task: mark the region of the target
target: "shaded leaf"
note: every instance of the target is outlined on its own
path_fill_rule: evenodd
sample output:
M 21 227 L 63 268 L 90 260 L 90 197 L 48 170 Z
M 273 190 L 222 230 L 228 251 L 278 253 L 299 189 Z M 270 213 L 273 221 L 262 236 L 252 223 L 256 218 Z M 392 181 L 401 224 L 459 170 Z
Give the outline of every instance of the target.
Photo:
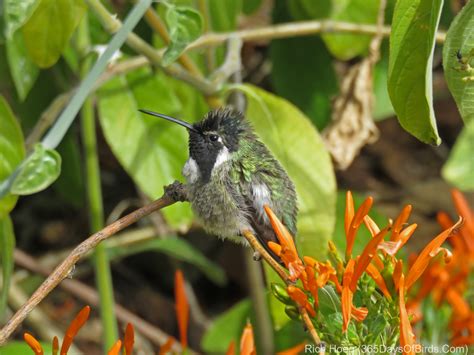
M 442 174 L 445 179 L 458 188 L 462 190 L 474 190 L 474 154 L 473 156 L 474 148 L 474 120 L 467 122 L 457 139 L 448 159 L 442 170 Z
M 301 20 L 308 20 L 324 18 L 329 17 L 331 13 L 332 9 L 332 0 L 320 0 L 316 1 L 312 0 L 293 0 L 288 2 L 289 11 L 294 19 Z
M 390 38 L 390 50 L 388 84 L 388 89 L 392 103 L 400 123 L 403 128 L 420 140 L 426 143 L 438 145 L 441 141 L 437 129 L 433 107 L 432 86 L 432 63 L 436 31 L 438 26 L 443 0 L 399 0 L 396 5 L 393 18 L 392 30 Z
M 167 66 L 179 58 L 179 57 L 189 43 L 190 43 L 196 39 L 201 35 L 203 26 L 203 21 L 200 13 L 190 7 L 180 6 L 174 6 L 170 5 L 167 10 L 165 20 L 166 18 L 166 23 L 169 30 L 170 41 L 171 41 L 163 56 L 163 65 Z
M 126 78 L 122 76 L 114 78 L 104 85 L 100 91 L 98 104 L 100 121 L 107 141 L 118 160 L 142 191 L 152 199 L 158 198 L 163 192 L 163 187 L 180 178 L 182 168 L 188 156 L 187 139 L 187 133 L 184 128 L 161 119 L 141 114 L 137 109 L 144 108 L 166 114 L 179 116 L 178 111 L 181 105 L 168 82 L 157 78 L 151 74 L 150 69 L 146 68 L 131 74 Z M 192 219 L 192 213 L 188 204 L 179 203 L 168 207 L 162 211 L 167 220 L 173 227 L 186 228 Z M 194 110 L 196 106 L 192 105 L 190 97 L 188 108 Z M 193 120 L 193 117 L 185 117 L 186 120 Z
M 233 30 L 237 28 L 237 20 L 238 16 L 242 9 L 242 0 L 228 0 L 224 1 L 220 0 L 207 0 L 210 15 L 210 19 L 211 25 L 212 30 L 218 32 L 229 31 Z
M 244 14 L 249 15 L 250 15 L 258 10 L 262 4 L 262 0 L 242 0 L 242 10 Z
M 25 99 L 36 80 L 39 73 L 39 69 L 28 56 L 26 50 L 22 33 L 18 30 L 11 39 L 7 39 L 6 46 L 7 58 L 10 71 L 18 96 L 22 102 Z
M 379 0 L 334 0 L 332 9 L 330 19 L 352 23 L 375 24 L 377 19 L 379 4 Z M 368 48 L 371 40 L 371 35 L 349 34 L 323 34 L 322 37 L 327 46 L 329 51 L 337 58 L 343 60 L 348 60 L 360 55 L 364 55 L 368 52 Z
M 457 56 L 458 51 L 462 58 L 461 61 L 467 61 L 468 66 L 473 66 L 474 50 L 474 2 L 470 1 L 464 7 L 455 18 L 448 30 L 443 48 L 443 65 L 445 77 L 449 88 L 455 100 L 464 122 L 472 121 L 474 118 L 474 88 L 474 69 L 466 70 L 460 62 Z M 473 80 L 467 80 L 470 76 Z
M 388 42 L 384 41 L 381 47 L 381 57 L 374 67 L 373 76 L 373 89 L 375 101 L 374 103 L 373 116 L 374 121 L 378 121 L 395 115 L 395 112 L 391 102 L 387 87 L 388 83 L 388 65 L 389 59 Z
M 40 0 L 4 0 L 3 5 L 4 16 L 5 30 L 5 35 L 7 39 L 12 39 L 14 33 L 29 19 L 33 12 L 39 4 Z
M 25 156 L 24 139 L 21 129 L 6 100 L 0 94 L 0 179 L 0 183 L 8 177 Z M 6 216 L 13 208 L 17 200 L 17 196 L 8 195 L 0 199 L 0 219 Z
M 40 143 L 35 146 L 34 152 L 27 158 L 18 174 L 14 180 L 11 189 L 12 193 L 20 195 L 29 195 L 43 190 L 50 186 L 60 175 L 61 167 L 61 157 L 55 150 L 45 148 Z
M 2 274 L 0 301 L 0 320 L 3 316 L 6 308 L 10 286 L 11 277 L 13 272 L 14 263 L 13 256 L 15 245 L 15 238 L 12 223 L 10 217 L 8 216 L 0 218 L 0 254 Z
M 119 247 L 108 247 L 107 249 L 110 259 L 121 257 L 147 251 L 155 251 L 164 253 L 181 261 L 184 261 L 196 267 L 210 280 L 219 285 L 225 285 L 227 282 L 227 278 L 225 273 L 221 267 L 207 258 L 202 252 L 194 247 L 185 240 L 181 238 L 169 237 L 170 238 L 160 239 L 156 238 L 142 242 L 129 245 L 127 248 Z
M 0 352 L 1 355 L 7 355 L 32 354 L 32 350 L 26 342 L 22 341 L 9 341 L 6 345 L 2 345 Z M 50 343 L 40 342 L 42 348 L 45 354 L 48 354 L 52 353 L 52 347 Z
M 24 25 L 22 29 L 24 35 L 26 47 L 31 58 L 39 67 L 44 68 L 50 67 L 56 63 L 73 33 L 86 9 L 86 4 L 81 0 L 39 0 L 39 3 L 29 19 Z
M 242 331 L 246 324 L 252 310 L 252 306 L 250 300 L 246 299 L 236 304 L 229 310 L 217 317 L 204 335 L 201 342 L 201 346 L 204 352 L 212 354 L 221 354 L 225 353 L 230 343 L 233 341 L 237 344 L 239 344 Z

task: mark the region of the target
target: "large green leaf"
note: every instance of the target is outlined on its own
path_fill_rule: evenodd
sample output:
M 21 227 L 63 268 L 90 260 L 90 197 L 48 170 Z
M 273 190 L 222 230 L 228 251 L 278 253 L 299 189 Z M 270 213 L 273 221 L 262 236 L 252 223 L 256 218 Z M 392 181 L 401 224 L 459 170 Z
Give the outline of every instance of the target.
M 0 183 L 8 177 L 25 156 L 24 139 L 21 129 L 8 104 L 4 98 L 0 94 L 0 177 Z M 17 196 L 12 195 L 8 195 L 0 199 L 0 219 L 6 216 L 13 208 L 17 200 Z
M 12 223 L 10 218 L 11 217 L 7 216 L 0 219 L 0 255 L 2 272 L 2 276 L 0 300 L 0 320 L 3 316 L 7 303 L 8 298 L 8 294 L 10 287 L 10 282 L 14 264 L 13 255 L 14 250 L 15 246 L 15 238 Z
M 389 59 L 388 42 L 383 42 L 381 49 L 381 57 L 374 67 L 373 80 L 373 89 L 375 101 L 373 112 L 373 117 L 375 121 L 382 120 L 389 117 L 394 116 L 395 112 L 391 103 L 387 88 L 388 78 L 388 63 Z
M 99 92 L 99 117 L 105 137 L 112 150 L 124 168 L 143 192 L 151 198 L 158 198 L 163 192 L 163 186 L 168 184 L 181 177 L 181 170 L 188 156 L 187 139 L 187 131 L 181 127 L 164 120 L 145 115 L 139 112 L 139 108 L 147 109 L 170 115 L 178 115 L 182 106 L 169 83 L 152 75 L 150 69 L 146 68 L 130 74 L 127 78 L 120 76 L 109 81 Z M 188 204 L 177 203 L 163 210 L 164 215 L 169 223 L 176 227 L 185 227 L 192 221 L 192 214 Z M 194 120 L 191 116 L 185 118 L 187 120 Z M 194 107 L 190 101 L 190 107 Z
M 333 4 L 331 0 L 320 0 L 316 1 L 312 0 L 292 0 L 287 3 L 290 13 L 294 19 L 301 20 L 308 20 L 324 18 L 329 17 L 331 13 Z M 279 1 L 280 4 L 284 1 Z
M 158 239 L 158 238 L 147 240 L 147 241 L 130 245 L 125 248 L 121 247 L 108 247 L 107 251 L 111 259 L 114 258 L 121 257 L 146 251 L 155 251 L 164 253 L 173 257 L 179 260 L 187 262 L 197 267 L 210 280 L 217 284 L 222 286 L 226 284 L 227 280 L 225 273 L 220 266 L 210 260 L 197 249 L 182 238 L 170 237 L 163 239 Z
M 252 308 L 250 300 L 246 299 L 235 305 L 229 310 L 218 317 L 208 329 L 204 335 L 201 342 L 201 346 L 205 353 L 212 354 L 223 354 L 227 351 L 229 344 L 233 341 L 237 344 L 239 344 L 242 331 L 250 316 Z
M 238 16 L 242 9 L 242 0 L 228 0 L 224 1 L 220 0 L 207 0 L 210 15 L 210 19 L 211 25 L 212 30 L 217 32 L 230 31 L 236 29 L 237 25 L 237 20 Z
M 26 50 L 22 33 L 18 30 L 11 39 L 7 39 L 6 46 L 8 64 L 13 81 L 19 97 L 22 102 L 25 99 L 36 80 L 39 73 L 39 69 L 28 56 Z
M 301 254 L 319 258 L 325 258 L 327 242 L 331 237 L 334 229 L 336 198 L 336 183 L 332 163 L 319 134 L 306 116 L 292 104 L 284 99 L 269 93 L 259 88 L 249 85 L 243 85 L 238 87 L 246 94 L 248 102 L 246 117 L 252 124 L 261 139 L 285 168 L 295 185 L 298 197 L 298 206 L 299 206 L 297 243 Z
M 467 122 L 456 142 L 447 161 L 442 170 L 442 174 L 445 179 L 461 190 L 474 190 L 474 120 Z
M 439 21 L 443 0 L 398 0 L 394 11 L 392 29 L 390 40 L 390 51 L 388 89 L 392 103 L 399 121 L 403 128 L 423 142 L 438 145 L 441 141 L 437 129 L 433 107 L 432 88 L 432 63 L 435 40 L 435 36 Z
M 11 39 L 16 31 L 18 29 L 27 21 L 40 2 L 39 0 L 4 0 L 3 5 L 5 28 L 5 35 L 7 39 Z
M 169 29 L 170 43 L 163 56 L 163 65 L 168 65 L 175 61 L 182 53 L 188 44 L 195 40 L 201 35 L 203 27 L 203 21 L 199 12 L 190 7 L 169 5 L 166 14 L 166 21 L 168 29 Z
M 39 3 L 28 21 L 23 25 L 22 29 L 25 39 L 26 47 L 32 59 L 39 67 L 44 68 L 50 67 L 56 63 L 73 33 L 86 9 L 86 5 L 84 1 L 80 0 L 39 0 Z
M 343 21 L 353 23 L 376 23 L 379 6 L 379 0 L 333 0 L 333 8 L 330 17 L 332 20 Z M 370 35 L 350 34 L 324 34 L 322 37 L 331 53 L 339 59 L 343 60 L 347 60 L 367 53 L 371 37 Z
M 462 57 L 461 61 L 467 61 L 472 69 L 474 54 L 474 2 L 470 1 L 464 7 L 454 20 L 451 25 L 448 31 L 443 49 L 443 64 L 445 76 L 449 88 L 455 100 L 462 117 L 465 122 L 471 121 L 474 117 L 474 70 L 466 70 L 459 61 L 458 54 Z M 468 80 L 471 76 L 472 80 Z
M 18 174 L 14 180 L 10 190 L 13 194 L 22 195 L 29 195 L 43 190 L 50 186 L 60 175 L 61 167 L 61 157 L 55 150 L 46 148 L 41 144 L 36 144 L 34 151 L 26 160 L 23 164 Z

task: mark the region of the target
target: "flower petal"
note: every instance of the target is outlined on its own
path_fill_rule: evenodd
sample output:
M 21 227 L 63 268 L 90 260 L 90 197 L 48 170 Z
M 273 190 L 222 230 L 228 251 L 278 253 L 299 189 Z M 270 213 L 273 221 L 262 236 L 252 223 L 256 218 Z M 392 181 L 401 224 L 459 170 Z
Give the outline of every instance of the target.
M 189 317 L 189 305 L 187 299 L 185 288 L 185 283 L 182 271 L 178 269 L 175 274 L 175 307 L 176 311 L 179 330 L 181 344 L 183 348 L 187 348 L 187 332 Z
M 414 263 L 411 267 L 408 273 L 406 280 L 406 285 L 407 291 L 411 287 L 426 269 L 432 257 L 433 251 L 437 251 L 447 238 L 453 235 L 455 231 L 462 223 L 463 219 L 462 220 L 461 216 L 457 223 L 448 229 L 444 231 L 434 238 L 422 251 L 417 258 Z
M 25 341 L 28 345 L 33 351 L 35 355 L 43 355 L 44 353 L 41 344 L 37 341 L 35 337 L 30 334 L 25 332 L 23 337 Z
M 390 239 L 392 241 L 398 241 L 400 232 L 407 221 L 411 213 L 412 207 L 411 205 L 406 205 L 402 210 L 399 215 L 394 222 L 392 227 L 392 231 Z
M 128 323 L 126 327 L 124 338 L 124 345 L 125 355 L 131 355 L 134 343 L 134 329 L 132 324 Z
M 361 224 L 364 220 L 364 218 L 368 213 L 373 203 L 373 198 L 369 196 L 364 202 L 360 205 L 351 221 L 350 225 L 346 234 L 346 260 L 350 258 L 352 251 L 355 239 L 356 234 Z
M 256 349 L 255 345 L 254 340 L 252 325 L 248 322 L 243 331 L 240 344 L 240 354 L 243 355 L 256 355 Z
M 410 322 L 408 316 L 406 309 L 405 302 L 405 285 L 404 276 L 402 273 L 399 280 L 399 301 L 400 323 L 400 345 L 403 349 L 404 354 L 416 354 L 413 350 L 414 340 L 414 336 Z
M 60 352 L 61 355 L 67 353 L 73 340 L 77 333 L 84 324 L 88 320 L 90 312 L 90 307 L 85 305 L 81 310 L 76 316 L 71 323 L 66 332 L 63 340 Z
M 392 299 L 390 293 L 387 288 L 385 281 L 377 268 L 373 264 L 369 264 L 366 270 L 370 277 L 374 280 L 378 287 L 386 297 L 390 300 Z
M 228 348 L 226 352 L 226 355 L 235 355 L 235 342 L 233 339 L 230 343 Z
M 121 351 L 122 344 L 121 340 L 117 340 L 109 350 L 108 353 L 108 355 L 119 355 L 120 349 Z
M 349 228 L 354 216 L 354 203 L 351 191 L 347 191 L 346 194 L 346 200 L 345 217 L 344 222 L 345 220 L 345 232 L 347 236 L 349 233 Z
M 288 349 L 278 352 L 277 355 L 297 355 L 301 353 L 304 353 L 306 344 L 308 343 L 304 342 L 299 344 L 298 344 Z
M 284 250 L 286 248 L 290 250 L 296 255 L 298 255 L 295 244 L 294 243 L 294 239 L 291 235 L 287 229 L 281 222 L 268 205 L 264 205 L 265 211 L 271 223 L 272 227 L 276 234 L 280 244 Z
M 341 297 L 343 322 L 342 329 L 343 332 L 346 332 L 347 330 L 351 315 L 353 304 L 352 305 L 353 293 L 351 290 L 350 286 L 354 271 L 354 267 L 355 263 L 354 259 L 350 259 L 346 266 L 343 277 L 342 293 Z
M 168 354 L 171 350 L 176 340 L 175 338 L 170 336 L 165 343 L 161 346 L 160 347 L 159 351 L 159 355 L 164 355 Z
M 358 308 L 353 305 L 352 308 L 351 312 L 351 316 L 358 321 L 361 322 L 367 317 L 368 313 L 368 309 L 365 307 L 360 307 Z
M 379 233 L 380 231 L 380 229 L 375 222 L 370 216 L 366 215 L 364 218 L 364 223 L 371 234 L 372 236 L 373 237 Z

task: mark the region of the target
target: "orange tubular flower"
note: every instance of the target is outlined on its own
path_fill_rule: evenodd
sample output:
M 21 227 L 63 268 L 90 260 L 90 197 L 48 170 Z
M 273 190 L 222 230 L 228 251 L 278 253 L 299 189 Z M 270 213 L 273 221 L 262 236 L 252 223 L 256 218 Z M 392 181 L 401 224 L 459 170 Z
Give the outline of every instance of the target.
M 303 263 L 299 257 L 297 251 L 293 238 L 286 228 L 269 207 L 267 204 L 264 208 L 279 241 L 280 245 L 273 242 L 268 243 L 269 248 L 278 256 L 280 257 L 289 271 L 289 279 L 292 281 L 296 281 L 304 270 L 304 266 Z
M 474 214 L 471 210 L 466 200 L 460 191 L 456 190 L 452 190 L 451 192 L 455 207 L 459 215 L 462 216 L 465 221 L 464 227 L 460 229 L 460 233 L 467 247 L 468 252 L 474 257 Z
M 358 258 L 354 273 L 352 277 L 350 287 L 352 292 L 355 292 L 359 278 L 366 269 L 376 254 L 377 249 L 379 245 L 382 241 L 384 237 L 388 230 L 388 228 L 386 228 L 381 231 L 374 237 L 371 239 L 364 249 L 360 257 Z
M 59 341 L 57 336 L 54 336 L 52 343 L 52 355 L 57 355 L 59 348 Z
M 347 261 L 351 256 L 353 247 L 355 239 L 356 234 L 365 217 L 368 213 L 371 207 L 373 202 L 373 198 L 369 197 L 362 203 L 354 215 L 354 208 L 352 195 L 349 190 L 346 194 L 346 207 L 345 220 L 346 242 L 346 251 L 345 255 Z
M 65 355 L 68 351 L 71 344 L 78 331 L 82 327 L 89 317 L 90 311 L 90 307 L 85 305 L 73 320 L 67 330 L 63 340 L 60 352 L 61 355 Z
M 390 300 L 392 299 L 392 298 L 389 291 L 388 290 L 385 282 L 377 267 L 370 263 L 367 267 L 366 271 L 373 280 L 374 280 L 378 287 L 386 297 Z
M 122 344 L 121 340 L 117 340 L 108 352 L 108 355 L 119 355 L 120 349 L 121 351 Z
M 126 327 L 124 338 L 124 343 L 125 355 L 131 355 L 134 343 L 134 329 L 132 325 L 133 324 L 128 323 Z
M 353 276 L 354 271 L 354 267 L 355 261 L 352 259 L 350 259 L 346 266 L 346 268 L 343 277 L 342 294 L 341 296 L 342 308 L 343 323 L 342 330 L 346 333 L 350 319 L 353 306 L 352 299 L 353 301 L 353 293 L 350 287 L 351 280 Z
M 399 301 L 400 323 L 400 345 L 403 350 L 403 354 L 409 354 L 407 355 L 415 354 L 414 349 L 415 343 L 415 339 L 409 319 L 405 304 L 405 279 L 402 273 L 399 280 Z
M 303 343 L 299 344 L 296 345 L 288 349 L 278 352 L 277 355 L 297 355 L 303 352 L 304 352 L 306 344 L 304 341 Z
M 232 340 L 226 352 L 226 355 L 235 355 L 235 342 Z
M 399 236 L 402 229 L 404 225 L 407 221 L 411 213 L 412 207 L 411 205 L 406 205 L 402 210 L 398 217 L 396 219 L 394 223 L 393 223 L 391 236 L 390 241 L 395 241 L 399 240 Z
M 407 291 L 421 275 L 427 267 L 431 259 L 439 253 L 444 252 L 449 261 L 450 254 L 445 248 L 441 248 L 441 246 L 447 238 L 451 237 L 453 233 L 461 224 L 464 219 L 460 218 L 457 223 L 450 228 L 441 233 L 432 240 L 423 250 L 417 258 L 412 266 L 409 271 L 406 280 L 406 285 Z
M 247 323 L 242 334 L 240 345 L 240 354 L 243 355 L 256 355 L 256 349 L 255 345 L 254 340 L 252 325 L 249 323 Z
M 464 319 L 468 318 L 471 312 L 469 305 L 463 298 L 459 293 L 459 292 L 452 288 L 448 288 L 447 292 L 446 293 L 446 299 L 450 304 L 453 308 L 454 314 L 458 319 Z
M 186 295 L 185 288 L 185 283 L 183 275 L 181 270 L 177 270 L 175 274 L 175 305 L 177 318 L 179 329 L 181 344 L 183 348 L 187 348 L 187 331 L 189 316 L 189 306 Z
M 161 346 L 159 351 L 159 355 L 164 355 L 168 354 L 171 350 L 176 340 L 174 337 L 169 337 L 166 342 L 166 343 Z
M 290 284 L 287 288 L 287 292 L 290 298 L 297 303 L 299 307 L 306 309 L 310 316 L 314 317 L 316 314 L 316 312 L 308 301 L 308 298 L 306 294 L 299 288 L 295 286 L 291 285 Z
M 368 314 L 368 309 L 364 307 L 360 307 L 358 308 L 353 305 L 352 304 L 351 315 L 352 317 L 358 321 L 361 322 L 365 319 Z
M 25 332 L 23 337 L 25 341 L 33 351 L 35 355 L 43 355 L 44 353 L 41 344 L 37 341 L 35 337 L 30 334 Z

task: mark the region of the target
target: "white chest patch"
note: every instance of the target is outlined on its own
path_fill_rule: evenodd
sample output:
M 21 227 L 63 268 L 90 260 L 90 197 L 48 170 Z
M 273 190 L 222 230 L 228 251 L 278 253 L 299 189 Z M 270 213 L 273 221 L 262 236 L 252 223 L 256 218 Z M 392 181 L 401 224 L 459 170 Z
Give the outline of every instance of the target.
M 215 162 L 213 168 L 214 169 L 231 159 L 231 155 L 227 148 L 227 147 L 224 146 L 220 151 L 219 154 L 218 154 Z
M 265 221 L 265 223 L 269 223 L 269 219 L 264 210 L 264 205 L 268 205 L 268 206 L 272 207 L 271 193 L 266 184 L 252 184 L 253 205 L 256 210 L 259 219 Z
M 194 183 L 200 177 L 200 173 L 199 168 L 196 162 L 193 158 L 190 157 L 185 164 L 182 170 L 182 174 L 186 179 L 188 183 Z

